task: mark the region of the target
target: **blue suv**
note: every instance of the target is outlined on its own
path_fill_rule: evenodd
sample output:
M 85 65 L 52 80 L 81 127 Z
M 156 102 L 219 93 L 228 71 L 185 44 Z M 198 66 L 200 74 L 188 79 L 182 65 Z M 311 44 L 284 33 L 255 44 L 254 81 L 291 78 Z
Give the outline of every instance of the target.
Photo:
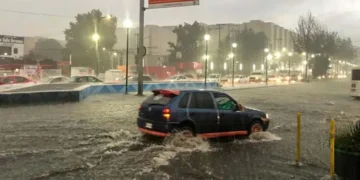
M 269 128 L 269 118 L 267 114 L 259 110 L 244 107 L 227 94 L 223 92 L 208 90 L 183 90 L 179 91 L 171 90 L 161 90 L 153 90 L 153 95 L 147 98 L 140 106 L 137 120 L 137 124 L 140 132 L 151 135 L 163 137 L 169 136 L 171 133 L 182 132 L 192 136 L 198 135 L 203 138 L 213 138 L 227 136 L 248 135 L 254 132 L 265 131 Z

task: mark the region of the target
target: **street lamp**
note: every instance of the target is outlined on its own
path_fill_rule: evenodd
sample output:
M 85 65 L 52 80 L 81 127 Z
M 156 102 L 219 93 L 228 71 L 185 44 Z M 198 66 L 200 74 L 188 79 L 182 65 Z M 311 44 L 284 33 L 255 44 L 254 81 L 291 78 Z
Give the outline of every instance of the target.
M 204 36 L 205 44 L 205 79 L 204 86 L 206 90 L 207 82 L 207 71 L 208 55 L 208 43 L 210 39 L 210 35 L 209 34 L 205 34 Z
M 273 56 L 270 54 L 269 53 L 266 57 L 265 66 L 266 66 L 265 71 L 266 69 L 265 75 L 266 73 L 266 79 L 265 82 L 266 80 L 266 85 L 268 85 L 268 61 L 271 60 L 272 60 Z
M 93 41 L 98 42 L 98 41 L 100 38 L 99 34 L 96 33 L 92 35 L 92 37 Z
M 129 19 L 125 19 L 123 23 L 124 28 L 126 28 L 127 39 L 126 42 L 126 77 L 125 90 L 125 94 L 128 94 L 128 73 L 129 69 L 128 67 L 129 63 L 128 60 L 129 62 L 128 56 L 129 58 L 129 31 L 132 26 L 132 21 Z
M 95 48 L 97 60 L 96 67 L 96 74 L 98 77 L 99 73 L 99 61 L 100 61 L 99 57 L 98 46 L 98 42 L 100 38 L 99 34 L 96 33 L 92 35 L 92 40 L 95 41 Z
M 291 72 L 291 68 L 290 70 L 291 65 L 290 64 L 291 56 L 293 56 L 293 54 L 294 53 L 290 52 L 288 54 L 289 59 L 288 60 L 288 77 L 289 81 L 288 79 L 290 85 L 290 79 L 291 75 L 290 77 Z
M 232 54 L 231 52 L 232 58 L 232 62 L 233 60 L 232 67 L 232 87 L 234 87 L 234 83 L 235 69 L 235 54 L 233 53 L 236 53 L 236 50 L 235 50 L 237 46 L 237 43 L 233 43 L 232 46 Z

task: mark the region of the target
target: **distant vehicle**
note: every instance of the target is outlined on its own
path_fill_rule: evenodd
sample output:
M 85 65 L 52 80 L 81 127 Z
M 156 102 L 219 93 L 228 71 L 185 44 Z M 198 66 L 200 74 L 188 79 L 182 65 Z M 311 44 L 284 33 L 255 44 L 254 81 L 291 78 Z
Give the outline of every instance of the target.
M 190 80 L 195 80 L 194 76 L 190 74 L 185 74 L 184 76 L 188 78 Z
M 204 138 L 212 138 L 225 136 L 246 135 L 257 132 L 267 130 L 270 122 L 269 117 L 265 112 L 243 106 L 226 93 L 222 92 L 207 90 L 184 90 L 180 91 L 170 90 L 152 90 L 153 94 L 140 104 L 137 124 L 139 131 L 150 135 L 164 137 L 168 136 L 172 133 L 176 132 L 180 132 L 187 136 L 193 136 L 198 135 Z
M 53 77 L 46 78 L 46 79 L 42 81 L 42 83 L 47 84 L 56 84 L 63 83 L 67 83 L 71 80 L 69 78 L 62 76 L 51 76 Z
M 224 75 L 226 76 L 222 76 L 220 79 L 220 83 L 222 83 L 231 82 L 232 76 L 233 75 Z
M 120 82 L 125 75 L 126 75 L 124 71 L 115 69 L 110 69 L 106 71 L 104 77 L 104 81 L 107 82 Z
M 138 76 L 130 76 L 128 80 L 128 82 L 137 82 L 138 80 Z M 150 76 L 144 75 L 143 77 L 143 81 L 146 82 L 152 82 L 153 81 L 151 77 Z M 127 81 L 126 80 L 125 78 L 127 77 L 123 77 L 123 82 Z
M 176 76 L 171 76 L 169 79 L 170 82 L 185 81 L 191 81 L 191 79 L 183 75 L 174 75 Z
M 248 78 L 244 75 L 235 75 L 234 78 L 234 83 L 247 83 L 248 82 Z M 229 82 L 232 82 L 232 79 L 230 79 Z
M 22 76 L 17 76 L 13 75 L 15 76 L 1 76 L 0 79 L 0 85 L 4 85 L 15 84 L 19 85 L 23 84 L 27 84 L 32 85 L 37 83 L 35 82 L 34 81 Z
M 221 79 L 221 75 L 219 74 L 211 74 L 207 77 L 207 81 L 210 82 L 220 82 Z
M 290 76 L 290 81 L 302 81 L 303 77 L 300 75 L 298 75 L 294 74 Z
M 32 80 L 25 77 L 19 76 L 13 75 L 15 76 L 0 76 L 0 91 L 4 91 L 14 89 L 27 87 L 36 85 L 37 83 L 33 81 Z
M 92 76 L 73 76 L 71 77 L 69 82 L 72 83 L 101 83 L 104 81 L 102 81 L 96 77 Z
M 273 83 L 277 83 L 281 82 L 281 79 L 275 75 L 268 75 L 268 82 Z
M 351 86 L 350 93 L 351 97 L 360 98 L 360 68 L 354 68 L 353 70 L 352 68 L 351 79 Z
M 248 82 L 264 82 L 266 78 L 265 77 L 265 73 L 261 72 L 252 72 L 250 76 L 248 78 Z

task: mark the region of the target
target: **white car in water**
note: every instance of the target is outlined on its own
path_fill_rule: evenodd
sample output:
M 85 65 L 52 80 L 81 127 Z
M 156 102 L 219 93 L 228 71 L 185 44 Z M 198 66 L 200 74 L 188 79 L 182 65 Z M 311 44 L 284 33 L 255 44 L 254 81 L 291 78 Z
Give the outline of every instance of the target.
M 184 75 L 174 75 L 176 76 L 171 76 L 168 80 L 168 81 L 173 82 L 181 82 L 185 81 L 189 81 L 193 80 Z

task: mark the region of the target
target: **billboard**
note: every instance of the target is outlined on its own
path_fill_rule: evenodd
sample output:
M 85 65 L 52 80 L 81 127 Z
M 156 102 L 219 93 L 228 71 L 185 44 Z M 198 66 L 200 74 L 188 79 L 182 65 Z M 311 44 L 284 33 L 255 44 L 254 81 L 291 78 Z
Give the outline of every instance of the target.
M 190 6 L 199 5 L 199 1 L 201 0 L 149 0 L 149 9 L 160 8 L 178 7 L 186 6 Z

